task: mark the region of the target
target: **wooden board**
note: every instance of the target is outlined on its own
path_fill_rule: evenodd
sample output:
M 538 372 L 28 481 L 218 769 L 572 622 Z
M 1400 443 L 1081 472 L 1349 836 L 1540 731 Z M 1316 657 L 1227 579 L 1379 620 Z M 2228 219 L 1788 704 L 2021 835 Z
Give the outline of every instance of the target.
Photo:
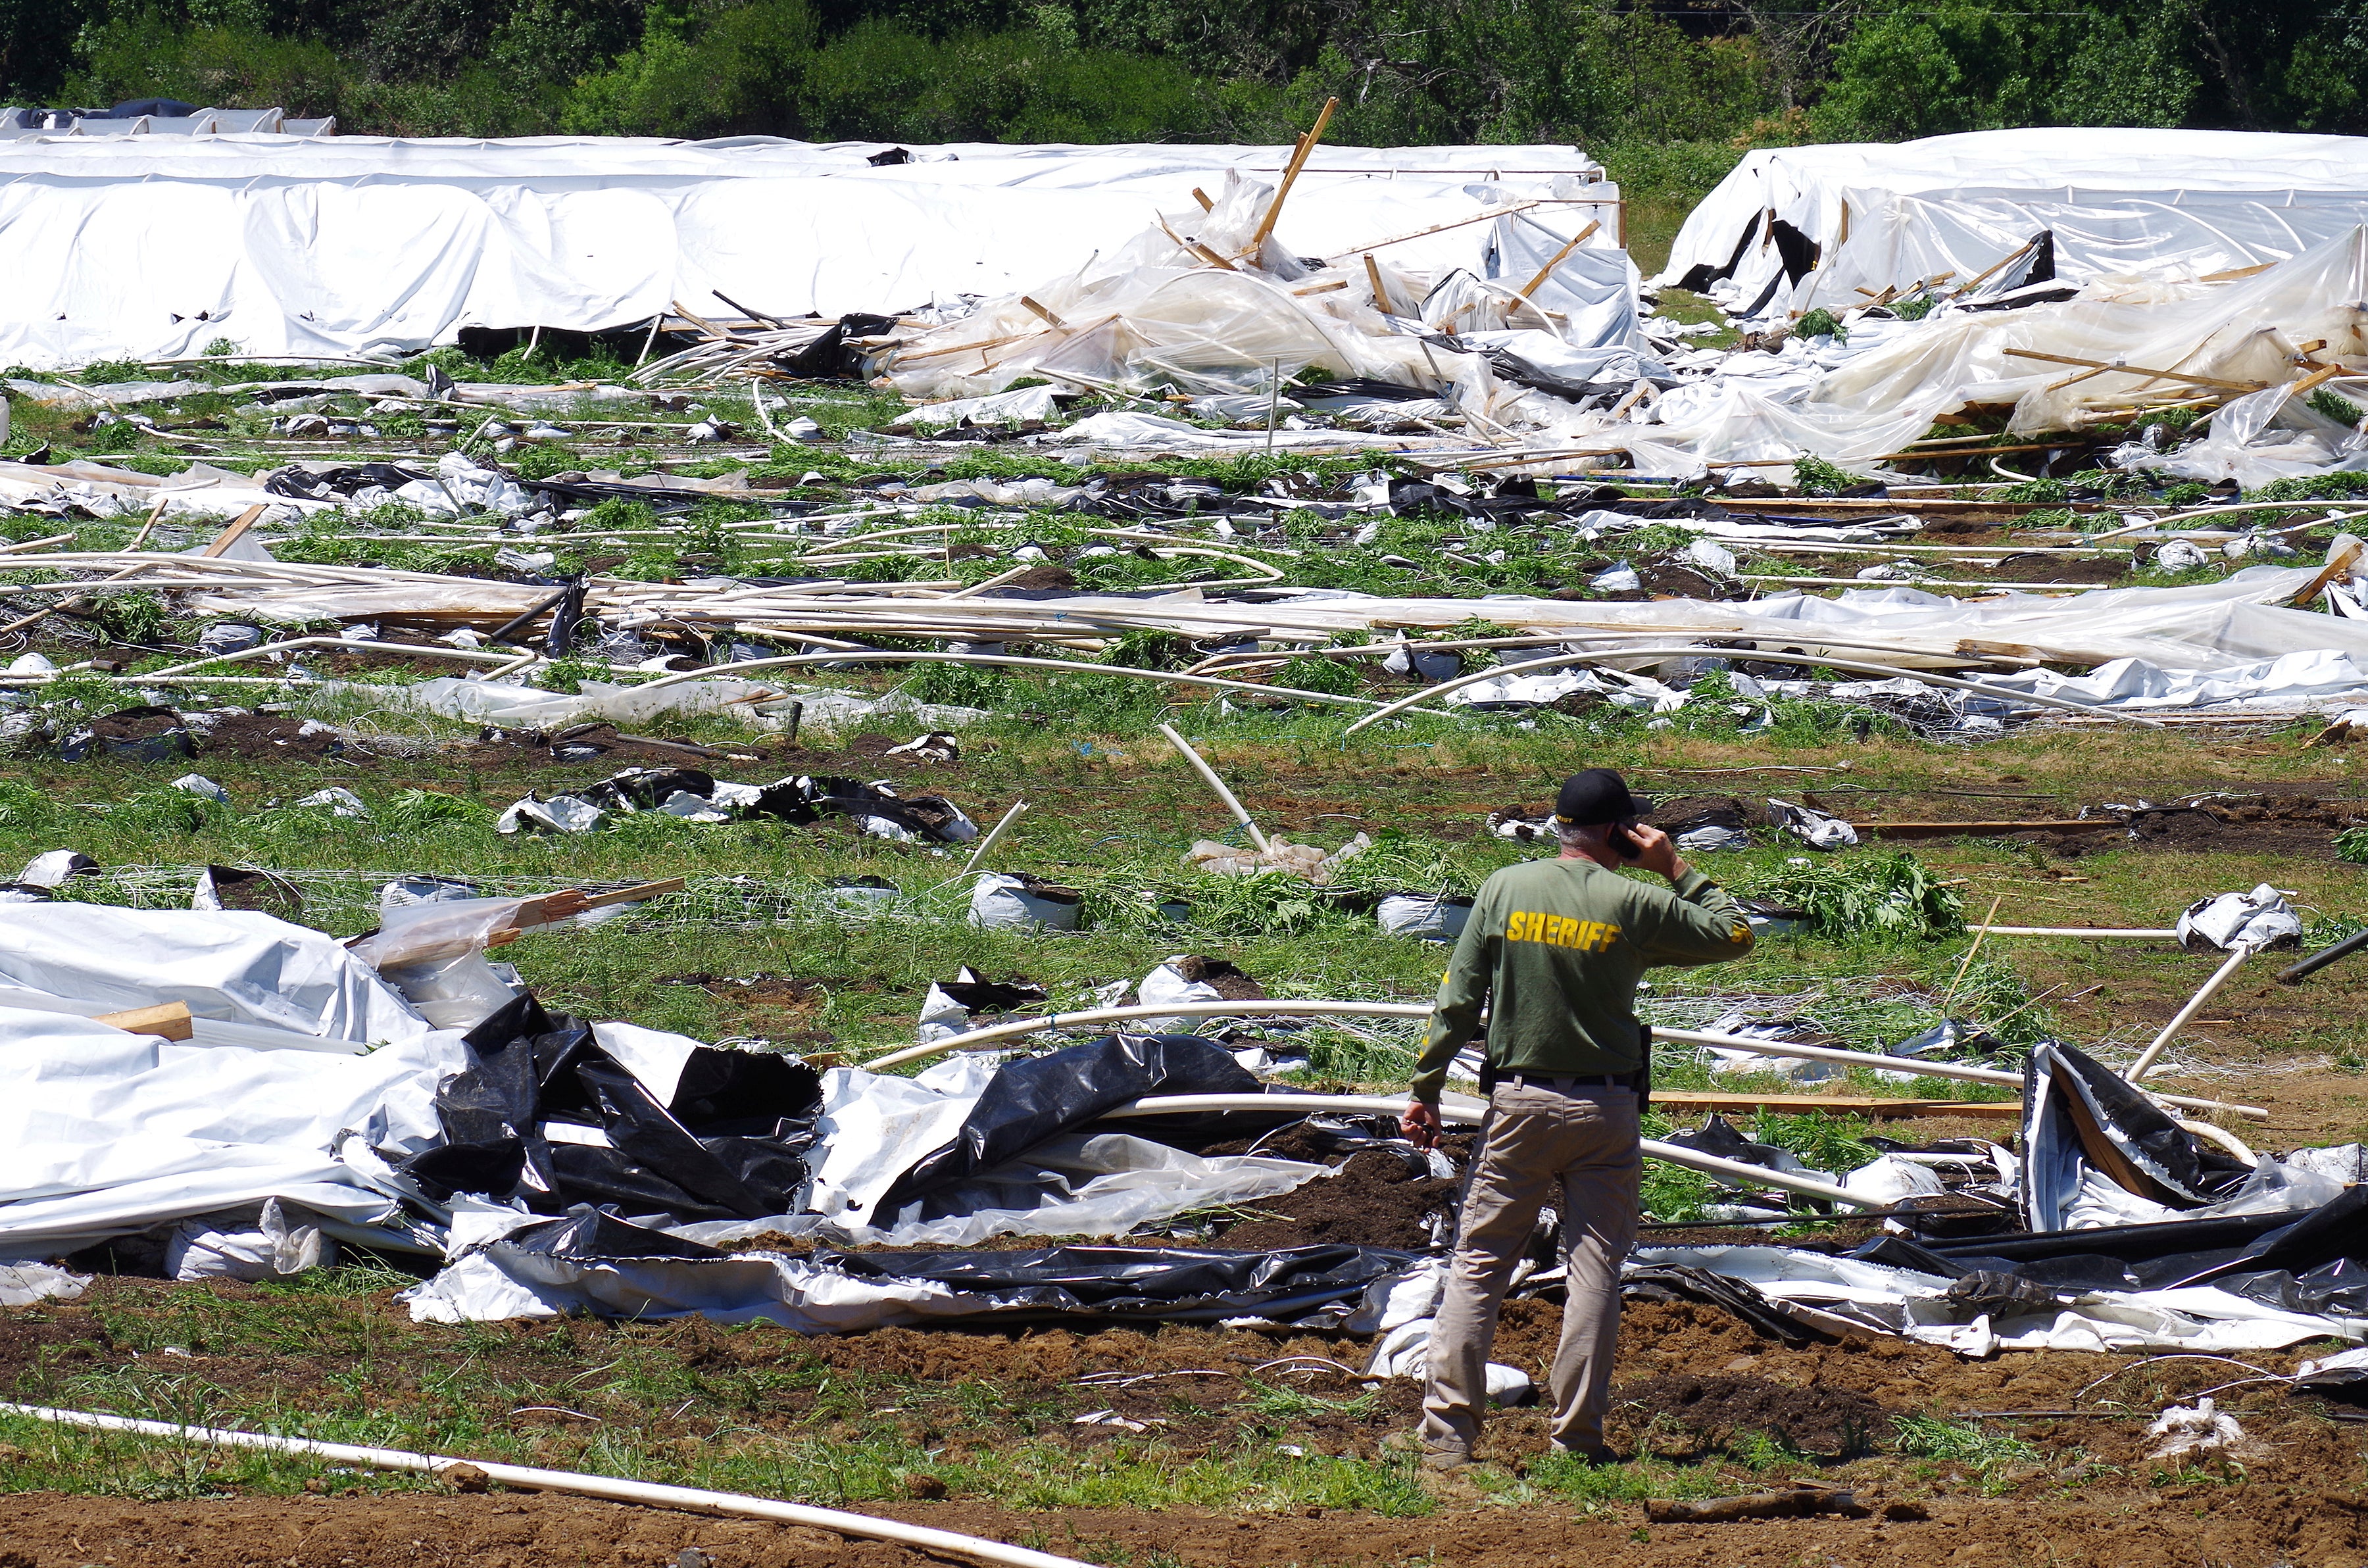
M 2018 1101 L 1990 1102 L 1882 1098 L 1847 1096 L 1779 1095 L 1655 1089 L 1650 1098 L 1655 1108 L 1713 1112 L 1765 1110 L 1786 1114 L 1854 1115 L 1877 1119 L 1902 1119 L 1949 1116 L 2003 1120 L 2020 1119 L 2022 1108 Z
M 171 1041 L 187 1041 L 193 1037 L 193 1021 L 190 1010 L 184 1001 L 99 1015 L 91 1020 L 136 1034 L 157 1036 Z

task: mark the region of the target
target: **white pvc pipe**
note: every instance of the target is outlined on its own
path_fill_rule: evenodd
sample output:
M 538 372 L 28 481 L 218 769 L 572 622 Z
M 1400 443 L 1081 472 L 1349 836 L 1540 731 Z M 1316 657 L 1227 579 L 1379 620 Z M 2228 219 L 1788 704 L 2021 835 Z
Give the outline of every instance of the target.
M 1224 782 L 1172 726 L 1163 722 L 1158 727 L 1159 732 L 1171 743 L 1235 818 L 1260 854 L 1269 853 L 1269 841 Z
M 2174 929 L 2048 927 L 1975 925 L 1968 926 L 1968 930 L 2001 936 L 2072 937 L 2100 939 L 2176 939 L 2180 934 Z
M 959 874 L 966 875 L 978 868 L 986 855 L 1018 819 L 1029 809 L 1026 801 L 1016 801 L 995 825 L 978 843 Z
M 1928 671 L 1823 654 L 1793 654 L 1694 645 L 1614 648 L 1578 654 L 1565 653 L 1535 660 L 1463 674 L 1366 714 L 1348 726 L 1343 734 L 1353 734 L 1378 721 L 1471 685 L 1512 675 L 1578 664 L 1600 665 L 1616 659 L 1641 657 L 1710 657 L 1790 665 L 1804 667 L 1828 667 L 1855 673 L 1909 678 L 2011 702 L 2066 710 L 2148 727 L 2162 727 L 2158 722 L 2087 703 L 2013 690 Z
M 757 1518 L 829 1530 L 845 1536 L 889 1541 L 918 1550 L 1018 1568 L 1087 1568 L 1076 1560 L 972 1536 L 858 1514 L 741 1494 L 474 1460 L 35 1406 L 0 1403 L 1 1413 L 76 1428 L 132 1433 L 222 1447 L 299 1455 L 382 1469 L 441 1476 L 458 1465 L 474 1467 L 491 1482 L 525 1489 L 586 1496 L 716 1516 Z
M 2124 1074 L 2125 1080 L 2134 1084 L 2150 1070 L 2172 1040 L 2254 950 L 2250 946 L 2239 945 L 2232 949 L 2224 962 L 2175 1015 Z
M 1784 1041 L 1656 1026 L 1653 1029 L 1654 1040 L 1715 1046 L 1770 1056 L 1835 1062 L 1839 1064 L 1905 1072 L 1912 1074 L 1996 1084 L 2021 1089 L 2026 1081 L 2022 1074 L 1952 1062 L 1891 1057 L 1835 1048 L 1809 1046 Z M 2267 1119 L 2266 1109 L 2189 1097 L 2148 1093 L 2152 1097 L 2186 1108 L 2211 1110 L 2230 1110 L 2258 1119 Z
M 1144 1096 L 1104 1114 L 1116 1119 L 1224 1110 L 1353 1110 L 1403 1115 L 1411 1101 L 1407 1096 L 1349 1096 L 1308 1093 L 1231 1094 Z M 1756 1187 L 1770 1187 L 1864 1209 L 1887 1207 L 1887 1201 L 1854 1193 L 1836 1184 L 1721 1158 L 1655 1140 L 1639 1140 L 1644 1155 Z M 1487 1108 L 1478 1101 L 1441 1099 L 1438 1108 L 1442 1119 L 1469 1124 L 1480 1123 Z
M 1020 1019 L 974 1029 L 929 1043 L 908 1047 L 860 1063 L 868 1071 L 878 1072 L 914 1061 L 1046 1030 L 1172 1017 L 1281 1016 L 1355 1016 L 1425 1018 L 1433 1011 L 1429 1004 L 1307 1000 L 1258 999 L 1178 1003 L 1099 1008 Z
M 1915 1074 L 2021 1087 L 2025 1081 L 2022 1074 L 1951 1062 L 1892 1057 L 1839 1048 L 1818 1047 L 1750 1037 L 1655 1026 L 1652 1032 L 1656 1041 L 1665 1040 L 1744 1051 L 1757 1054 L 1911 1073 Z
M 1099 1008 L 1008 1021 L 894 1051 L 860 1064 L 874 1073 L 953 1051 L 966 1050 L 1056 1028 L 1082 1028 L 1148 1018 L 1257 1016 L 1427 1018 L 1433 1010 L 1429 1004 L 1299 999 L 1244 999 Z M 1655 1026 L 1655 1040 L 1728 1048 L 1772 1057 L 1816 1061 L 2021 1088 L 2025 1080 L 2021 1073 L 1942 1062 L 1931 1062 L 1736 1035 Z M 2157 1100 L 2192 1109 L 2233 1111 L 2260 1120 L 2268 1118 L 2264 1109 L 2206 1099 L 2149 1093 Z M 1326 1104 L 1342 1105 L 1340 1096 L 1326 1096 Z

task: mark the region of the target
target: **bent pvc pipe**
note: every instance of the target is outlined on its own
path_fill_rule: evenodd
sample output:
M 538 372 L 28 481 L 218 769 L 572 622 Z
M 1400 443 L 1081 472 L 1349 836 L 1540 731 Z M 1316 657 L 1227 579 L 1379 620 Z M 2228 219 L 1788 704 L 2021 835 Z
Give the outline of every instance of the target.
M 1223 1110 L 1348 1110 L 1403 1114 L 1410 1102 L 1408 1096 L 1349 1096 L 1307 1093 L 1217 1094 L 1144 1097 L 1103 1113 L 1107 1119 Z M 1770 1187 L 1862 1209 L 1884 1208 L 1888 1201 L 1855 1193 L 1830 1182 L 1717 1157 L 1658 1141 L 1639 1140 L 1644 1155 L 1753 1187 Z M 1477 1100 L 1442 1098 L 1439 1107 L 1441 1119 L 1469 1124 L 1479 1123 L 1486 1110 Z
M 2151 1069 L 2173 1039 L 2256 949 L 2241 943 L 2230 950 L 2226 959 L 2169 1020 L 2123 1076 L 2134 1085 Z
M 1310 1000 L 1259 999 L 1178 1003 L 1100 1008 L 1021 1019 L 978 1028 L 935 1041 L 903 1049 L 860 1063 L 866 1070 L 876 1072 L 944 1053 L 1057 1028 L 1078 1028 L 1149 1018 L 1217 1017 L 1249 1015 L 1305 1017 L 1355 1016 L 1426 1018 L 1432 1010 L 1429 1004 Z
M 1354 733 L 1381 720 L 1482 681 L 1529 672 L 1642 656 L 1736 658 L 1809 668 L 1823 667 L 1889 677 L 1905 677 L 2017 703 L 2069 710 L 2147 727 L 2163 727 L 2159 722 L 2079 701 L 2018 691 L 1929 671 L 1824 654 L 1792 654 L 1696 645 L 1608 648 L 1574 654 L 1567 652 L 1535 660 L 1463 674 L 1366 714 L 1348 726 L 1344 733 Z
M 1866 1052 L 1701 1031 L 1655 1027 L 1654 1040 L 1715 1046 L 1774 1057 L 1827 1062 L 1845 1065 L 1899 1071 L 1919 1075 L 1995 1084 L 2020 1088 L 2027 1082 L 2023 1074 L 1952 1062 L 1891 1057 Z M 2267 1119 L 2268 1112 L 2260 1108 L 2144 1091 L 2163 1103 L 2193 1109 L 2230 1111 L 2256 1119 Z
M 1429 1004 L 1296 999 L 1252 999 L 1176 1003 L 1093 1009 L 1008 1021 L 900 1050 L 861 1063 L 867 1070 L 876 1072 L 940 1054 L 1058 1028 L 1081 1028 L 1147 1018 L 1243 1016 L 1428 1017 L 1433 1009 Z M 2026 1079 L 2019 1073 L 1944 1062 L 1932 1062 L 1758 1038 L 1656 1026 L 1655 1040 L 1736 1049 L 1765 1056 L 1817 1061 L 2021 1088 Z M 2192 1109 L 2230 1111 L 2264 1120 L 2269 1113 L 2259 1108 L 2146 1091 L 2161 1102 Z
M 1168 740 L 1198 775 L 1211 789 L 1244 829 L 1258 854 L 1268 854 L 1270 846 L 1268 838 L 1222 778 L 1172 726 L 1163 723 L 1158 726 L 1159 733 Z
M 483 1460 L 12 1403 L 0 1403 L 0 1413 L 66 1426 L 130 1433 L 211 1445 L 302 1456 L 439 1476 L 457 1466 L 472 1466 L 491 1481 L 512 1486 L 717 1516 L 756 1518 L 814 1528 L 1014 1568 L 1087 1568 L 1076 1560 L 969 1535 L 851 1513 L 741 1494 Z

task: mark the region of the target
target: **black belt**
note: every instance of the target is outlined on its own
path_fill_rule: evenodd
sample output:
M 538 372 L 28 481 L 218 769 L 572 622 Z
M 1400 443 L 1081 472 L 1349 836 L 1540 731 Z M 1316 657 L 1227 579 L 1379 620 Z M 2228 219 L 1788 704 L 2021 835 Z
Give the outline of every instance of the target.
M 1588 1074 L 1549 1076 L 1515 1071 L 1505 1074 L 1500 1081 L 1520 1087 L 1538 1087 L 1562 1092 L 1574 1087 L 1634 1087 L 1634 1074 Z

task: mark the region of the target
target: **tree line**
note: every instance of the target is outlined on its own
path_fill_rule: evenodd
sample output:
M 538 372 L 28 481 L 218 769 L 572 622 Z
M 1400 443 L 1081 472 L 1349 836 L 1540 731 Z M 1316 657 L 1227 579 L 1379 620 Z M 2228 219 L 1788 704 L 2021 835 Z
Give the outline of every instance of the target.
M 1342 101 L 1331 138 L 1358 144 L 1580 143 L 1634 184 L 1674 192 L 1707 187 L 1744 147 L 1817 141 L 1889 139 L 2014 125 L 2189 126 L 2344 132 L 2367 129 L 2368 0 L 0 0 L 0 103 L 97 107 L 149 97 L 336 117 L 347 132 L 494 136 L 559 132 L 704 137 L 746 134 L 878 141 L 1287 141 L 1327 97 Z

